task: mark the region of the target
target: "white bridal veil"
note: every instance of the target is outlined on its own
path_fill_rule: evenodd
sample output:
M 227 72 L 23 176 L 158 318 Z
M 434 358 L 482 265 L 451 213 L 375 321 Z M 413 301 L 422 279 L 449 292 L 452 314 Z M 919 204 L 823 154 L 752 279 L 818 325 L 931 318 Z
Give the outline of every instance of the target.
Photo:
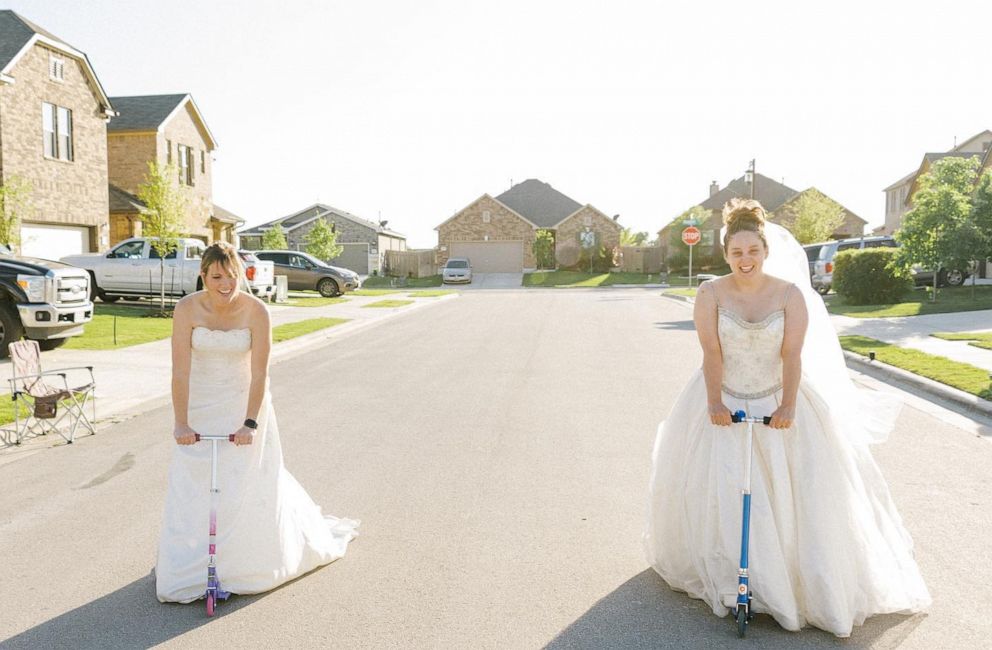
M 807 308 L 809 321 L 801 357 L 802 361 L 803 381 L 808 381 L 826 401 L 835 426 L 855 444 L 872 444 L 885 441 L 894 424 L 902 404 L 894 396 L 858 387 L 851 380 L 838 339 L 822 299 L 811 287 L 807 254 L 788 230 L 776 224 L 766 222 L 764 231 L 768 242 L 769 255 L 764 264 L 765 272 L 793 283 L 801 289 Z

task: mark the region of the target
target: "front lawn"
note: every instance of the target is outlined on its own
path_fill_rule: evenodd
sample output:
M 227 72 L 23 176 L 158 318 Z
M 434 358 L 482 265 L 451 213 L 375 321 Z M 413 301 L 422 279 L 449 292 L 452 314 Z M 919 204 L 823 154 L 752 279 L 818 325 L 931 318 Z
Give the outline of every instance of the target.
M 988 372 L 982 368 L 913 349 L 903 348 L 864 336 L 839 336 L 841 345 L 846 350 L 868 357 L 870 351 L 875 351 L 877 360 L 953 387 L 985 399 L 992 399 L 992 388 Z
M 620 272 L 614 273 L 591 273 L 572 271 L 538 271 L 524 274 L 522 284 L 526 287 L 591 287 L 610 286 L 620 284 L 658 284 L 663 282 L 663 275 L 657 274 L 629 273 Z
M 992 350 L 992 332 L 963 332 L 959 333 L 932 333 L 931 336 L 942 339 L 952 341 L 967 341 L 972 346 L 984 349 Z
M 365 288 L 352 291 L 350 295 L 359 296 L 382 296 L 404 292 L 402 289 L 363 289 Z
M 456 291 L 450 290 L 423 290 L 421 291 L 416 291 L 408 293 L 407 296 L 416 298 L 437 297 L 457 293 Z
M 97 303 L 93 320 L 85 325 L 83 335 L 69 338 L 63 347 L 67 349 L 90 350 L 109 350 L 147 343 L 169 337 L 172 331 L 172 319 L 147 316 L 152 311 L 147 307 L 133 307 Z
M 971 286 L 953 288 L 946 287 L 939 290 L 937 301 L 932 303 L 926 290 L 915 290 L 908 294 L 902 302 L 893 304 L 879 305 L 847 305 L 841 296 L 830 294 L 824 298 L 829 313 L 859 318 L 872 318 L 901 317 L 932 314 L 992 309 L 992 286 L 982 285 L 974 288 L 974 299 Z
M 662 292 L 665 294 L 681 296 L 695 298 L 697 292 L 697 288 L 693 287 L 694 288 L 684 288 L 668 289 Z
M 276 326 L 272 328 L 272 342 L 278 343 L 320 330 L 339 325 L 349 321 L 349 319 L 335 318 L 328 318 L 327 317 L 310 319 Z
M 387 299 L 363 305 L 361 307 L 370 308 L 389 308 L 402 307 L 413 303 L 416 301 L 410 300 Z
M 322 307 L 347 302 L 347 298 L 340 297 L 328 298 L 317 296 L 301 296 L 291 298 L 287 301 L 280 304 L 297 307 Z
M 385 276 L 369 276 L 362 284 L 363 288 L 388 288 L 392 287 L 407 288 L 425 288 L 442 286 L 442 275 L 435 275 L 422 278 L 396 278 Z

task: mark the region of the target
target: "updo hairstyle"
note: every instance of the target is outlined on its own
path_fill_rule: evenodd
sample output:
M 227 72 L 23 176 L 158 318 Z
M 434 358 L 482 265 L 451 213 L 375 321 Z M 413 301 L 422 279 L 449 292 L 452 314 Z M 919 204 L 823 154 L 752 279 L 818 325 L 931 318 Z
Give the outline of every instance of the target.
M 768 244 L 764 231 L 766 219 L 764 209 L 758 201 L 752 199 L 734 198 L 725 204 L 722 213 L 726 230 L 723 243 L 725 253 L 727 252 L 730 238 L 738 232 L 747 231 L 755 232 L 761 240 L 767 252 Z
M 222 269 L 236 278 L 240 280 L 243 274 L 243 267 L 240 259 L 234 246 L 227 242 L 219 241 L 207 247 L 203 255 L 200 266 L 200 271 L 202 275 L 206 275 L 210 267 L 215 263 L 219 264 Z

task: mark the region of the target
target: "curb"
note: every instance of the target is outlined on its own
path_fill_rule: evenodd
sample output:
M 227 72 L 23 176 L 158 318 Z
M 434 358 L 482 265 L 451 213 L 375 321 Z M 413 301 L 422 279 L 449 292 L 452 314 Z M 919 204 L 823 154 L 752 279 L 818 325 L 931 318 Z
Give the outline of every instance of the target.
M 889 383 L 910 387 L 922 392 L 935 399 L 945 401 L 971 414 L 992 418 L 992 402 L 952 387 L 877 360 L 873 361 L 854 352 L 842 350 L 845 356 L 846 365 L 850 368 L 854 368 L 868 375 Z M 693 305 L 694 301 L 691 297 L 669 294 L 661 294 L 665 298 Z

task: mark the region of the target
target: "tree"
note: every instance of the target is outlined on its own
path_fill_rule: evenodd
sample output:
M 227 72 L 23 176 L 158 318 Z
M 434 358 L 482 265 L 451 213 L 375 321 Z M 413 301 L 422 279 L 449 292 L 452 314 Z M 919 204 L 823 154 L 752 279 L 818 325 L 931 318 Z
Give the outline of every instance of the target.
M 782 226 L 788 229 L 801 244 L 807 244 L 821 242 L 829 240 L 838 227 L 844 222 L 844 211 L 842 206 L 814 188 L 801 193 L 797 200 L 783 209 L 780 221 Z
M 539 269 L 553 269 L 555 266 L 555 243 L 553 231 L 546 229 L 539 229 L 536 233 L 532 248 L 535 258 L 536 264 Z
M 634 232 L 629 228 L 625 228 L 621 231 L 620 242 L 620 246 L 643 246 L 650 236 L 648 232 Z
M 262 249 L 267 250 L 288 250 L 288 245 L 282 225 L 277 223 L 263 232 L 261 240 Z
M 32 200 L 32 185 L 18 175 L 11 175 L 0 186 L 0 244 L 4 244 L 12 249 L 20 242 L 20 222 L 34 213 Z
M 948 157 L 936 162 L 928 173 L 920 179 L 920 187 L 913 197 L 914 206 L 904 217 L 902 227 L 895 235 L 900 244 L 901 259 L 908 265 L 917 264 L 934 272 L 934 282 L 931 300 L 936 302 L 938 279 L 941 271 L 950 268 L 967 268 L 979 253 L 980 239 L 976 237 L 972 216 L 971 196 L 974 185 L 978 162 L 975 158 Z
M 178 172 L 174 165 L 161 166 L 155 161 L 149 163 L 144 182 L 138 187 L 137 197 L 146 205 L 142 210 L 142 231 L 160 259 L 160 314 L 165 314 L 165 258 L 179 247 L 179 240 L 185 232 L 186 220 L 186 200 L 175 181 Z
M 343 252 L 343 247 L 337 243 L 337 232 L 325 219 L 320 218 L 315 221 L 313 226 L 305 238 L 305 251 L 323 261 L 329 261 L 339 256 Z
M 980 179 L 972 199 L 971 221 L 978 235 L 977 254 L 976 259 L 981 263 L 992 258 L 992 170 L 987 170 Z M 972 275 L 973 280 L 972 284 L 974 288 L 976 274 Z

